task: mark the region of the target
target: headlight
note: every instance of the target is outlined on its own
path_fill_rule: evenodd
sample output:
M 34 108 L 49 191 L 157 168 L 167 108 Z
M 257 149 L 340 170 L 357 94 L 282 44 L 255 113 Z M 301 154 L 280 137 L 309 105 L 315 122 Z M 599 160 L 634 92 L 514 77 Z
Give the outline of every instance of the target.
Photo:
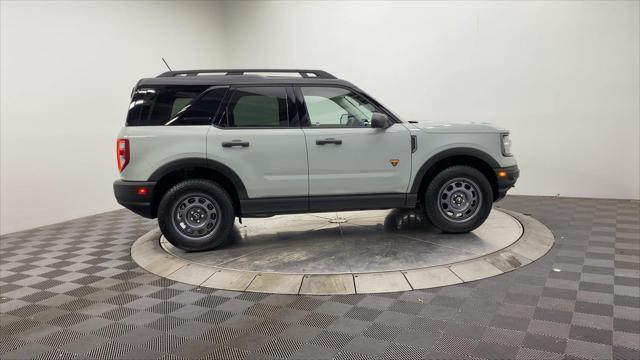
M 511 149 L 511 147 L 512 143 L 510 139 L 509 134 L 502 134 L 501 137 L 501 147 L 503 156 L 512 156 Z

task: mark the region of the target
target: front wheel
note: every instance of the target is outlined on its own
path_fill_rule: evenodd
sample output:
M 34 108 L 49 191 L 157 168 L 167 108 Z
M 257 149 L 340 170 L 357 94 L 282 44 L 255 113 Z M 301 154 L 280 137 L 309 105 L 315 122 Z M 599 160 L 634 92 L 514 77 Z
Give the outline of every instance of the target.
M 490 183 L 484 175 L 476 169 L 468 166 L 453 166 L 445 169 L 436 175 L 427 187 L 424 198 L 425 211 L 429 219 L 436 227 L 445 232 L 452 233 L 462 233 L 472 231 L 481 225 L 487 218 L 491 210 L 493 201 L 493 195 Z
M 177 184 L 167 191 L 160 202 L 158 209 L 158 223 L 162 232 L 171 244 L 186 251 L 193 251 L 210 250 L 219 246 L 225 242 L 229 235 L 235 220 L 233 204 L 227 192 L 216 183 L 202 179 L 192 179 Z

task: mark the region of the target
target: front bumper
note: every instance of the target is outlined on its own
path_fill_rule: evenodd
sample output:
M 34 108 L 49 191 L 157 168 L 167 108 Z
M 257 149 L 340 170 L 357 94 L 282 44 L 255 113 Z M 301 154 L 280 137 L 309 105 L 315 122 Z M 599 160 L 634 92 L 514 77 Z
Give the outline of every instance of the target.
M 505 197 L 508 190 L 514 186 L 520 174 L 519 168 L 516 164 L 515 166 L 506 167 L 502 168 L 495 168 L 494 170 L 496 175 L 498 187 L 498 195 L 496 201 L 497 201 Z
M 126 208 L 146 218 L 154 218 L 156 214 L 153 214 L 152 208 L 153 190 L 156 183 L 154 182 L 130 181 L 116 180 L 113 185 L 114 191 L 117 202 Z M 147 189 L 143 191 L 140 189 Z

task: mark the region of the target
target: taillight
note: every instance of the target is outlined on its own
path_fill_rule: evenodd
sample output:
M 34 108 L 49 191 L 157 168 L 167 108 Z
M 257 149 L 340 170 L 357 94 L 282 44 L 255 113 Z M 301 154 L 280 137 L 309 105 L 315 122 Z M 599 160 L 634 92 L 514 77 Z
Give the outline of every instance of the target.
M 116 147 L 117 151 L 117 160 L 118 168 L 119 172 L 122 172 L 129 162 L 130 157 L 130 153 L 129 140 L 127 139 L 117 139 L 117 143 Z

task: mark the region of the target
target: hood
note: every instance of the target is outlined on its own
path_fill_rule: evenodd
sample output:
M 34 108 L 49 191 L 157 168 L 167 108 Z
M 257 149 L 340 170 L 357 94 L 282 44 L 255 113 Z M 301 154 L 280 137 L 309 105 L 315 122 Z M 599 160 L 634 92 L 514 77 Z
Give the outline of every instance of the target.
M 466 132 L 475 133 L 486 133 L 507 132 L 507 130 L 501 127 L 488 123 L 474 123 L 476 122 L 462 123 L 436 122 L 432 121 L 418 122 L 411 122 L 408 124 L 429 133 L 462 133 Z

